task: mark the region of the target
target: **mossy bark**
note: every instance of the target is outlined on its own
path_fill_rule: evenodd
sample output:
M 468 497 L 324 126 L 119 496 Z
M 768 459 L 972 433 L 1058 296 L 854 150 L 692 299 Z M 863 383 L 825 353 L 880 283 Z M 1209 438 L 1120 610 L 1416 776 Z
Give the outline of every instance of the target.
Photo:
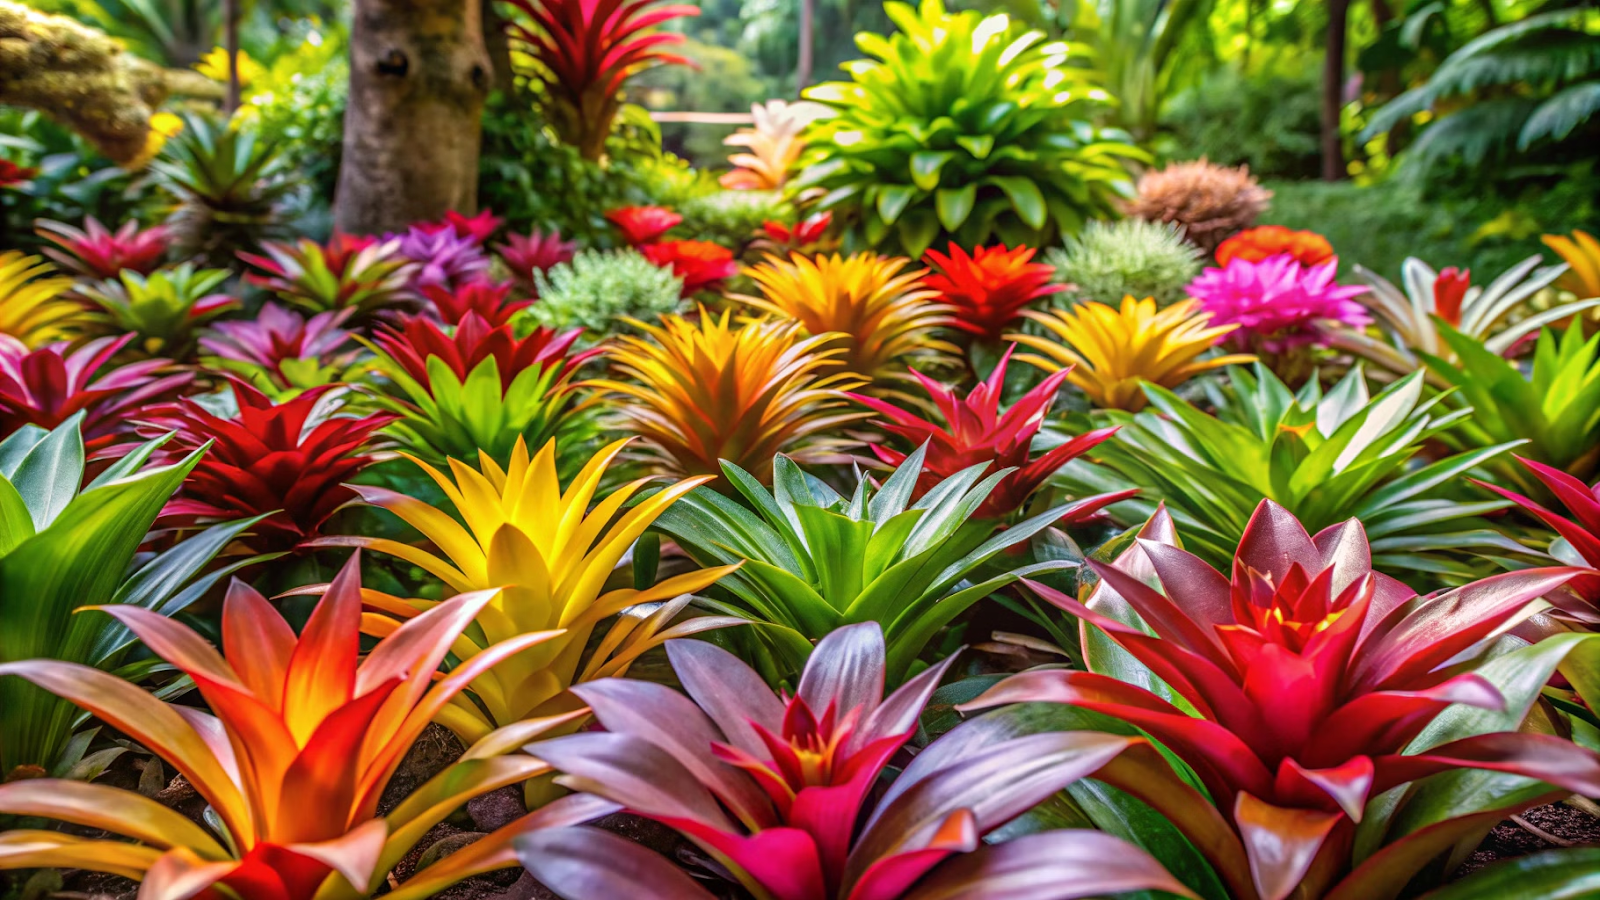
M 128 54 L 118 42 L 101 32 L 67 17 L 44 14 L 9 0 L 0 0 L 0 104 L 36 109 L 86 138 L 112 161 L 132 168 L 143 164 L 159 143 L 151 140 L 151 115 L 171 95 L 221 99 L 223 86 L 195 72 L 166 69 Z
M 414 221 L 438 218 L 451 209 L 470 214 L 476 207 L 481 111 L 493 78 L 483 36 L 480 0 L 356 0 L 350 50 L 350 89 L 335 215 L 338 228 L 356 235 L 401 230 Z

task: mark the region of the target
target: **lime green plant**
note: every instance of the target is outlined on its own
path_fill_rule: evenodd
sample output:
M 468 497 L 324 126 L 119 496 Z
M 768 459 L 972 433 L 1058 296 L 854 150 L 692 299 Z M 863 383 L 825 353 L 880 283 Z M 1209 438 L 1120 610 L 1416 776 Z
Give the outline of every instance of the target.
M 657 267 L 635 249 L 610 251 L 587 250 L 580 252 L 571 260 L 534 275 L 539 300 L 521 316 L 522 323 L 531 321 L 558 331 L 580 326 L 585 329 L 588 337 L 596 339 L 620 329 L 623 316 L 653 323 L 661 314 L 675 311 L 681 304 L 682 282 L 669 268 Z
M 1577 321 L 1559 335 L 1546 327 L 1537 339 L 1528 374 L 1484 344 L 1439 322 L 1439 333 L 1456 360 L 1421 353 L 1430 371 L 1456 389 L 1460 405 L 1470 404 L 1472 415 L 1461 417 L 1441 439 L 1459 448 L 1474 448 L 1525 440 L 1517 454 L 1557 467 L 1589 484 L 1600 471 L 1600 334 L 1585 339 L 1582 321 Z M 1528 470 L 1505 458 L 1492 467 L 1496 478 L 1541 498 L 1548 495 Z
M 1144 385 L 1152 409 L 1135 414 L 1111 410 L 1094 415 L 1094 426 L 1121 425 L 1116 437 L 1095 448 L 1096 461 L 1074 459 L 1058 473 L 1055 483 L 1077 496 L 1138 488 L 1140 496 L 1108 508 L 1116 522 L 1129 527 L 1145 522 L 1163 502 L 1178 525 L 1187 547 L 1214 565 L 1228 566 L 1254 510 L 1264 498 L 1288 508 L 1312 533 L 1354 517 L 1362 521 L 1371 540 L 1375 567 L 1414 580 L 1431 576 L 1445 583 L 1472 579 L 1489 554 L 1519 554 L 1526 551 L 1478 517 L 1507 505 L 1474 492 L 1460 477 L 1515 445 L 1515 441 L 1492 443 L 1426 463 L 1417 458 L 1424 444 L 1466 421 L 1473 411 L 1444 405 L 1440 396 L 1428 396 L 1421 372 L 1401 378 L 1373 397 L 1358 366 L 1324 393 L 1315 377 L 1296 394 L 1259 362 L 1253 372 L 1232 366 L 1227 390 L 1212 387 L 1210 401 L 1217 415 L 1210 415 L 1163 387 Z
M 194 350 L 201 326 L 239 305 L 237 299 L 216 291 L 230 275 L 226 269 L 196 269 L 192 263 L 160 268 L 146 277 L 131 269 L 124 269 L 117 278 L 80 287 L 80 293 L 99 308 L 110 331 L 117 333 L 131 332 L 138 335 L 133 346 L 147 355 L 183 359 Z
M 201 575 L 214 556 L 257 520 L 245 520 L 212 527 L 161 553 L 132 572 L 135 553 L 162 508 L 200 458 L 201 450 L 171 465 L 146 466 L 163 439 L 146 442 L 114 462 L 84 487 L 85 455 L 78 415 L 50 432 L 28 425 L 0 443 L 0 664 L 40 658 L 63 660 L 109 669 L 126 678 L 142 677 L 152 666 L 148 661 L 120 665 L 133 636 L 110 616 L 73 614 L 80 607 L 107 604 L 134 604 L 169 616 L 194 602 L 221 578 L 253 558 Z M 88 742 L 72 739 L 74 727 L 84 719 L 73 705 L 18 678 L 0 678 L 0 710 L 4 710 L 4 727 L 0 727 L 0 782 L 22 767 L 25 774 L 64 773 L 82 756 Z
M 854 245 L 917 258 L 929 247 L 954 241 L 967 248 L 996 241 L 1041 245 L 1077 231 L 1089 219 L 1115 217 L 1117 196 L 1132 189 L 1123 160 L 1146 158 L 1125 133 L 1092 124 L 1113 102 L 1074 44 L 1046 41 L 1043 32 L 1016 29 L 1005 14 L 948 13 L 940 0 L 924 0 L 919 10 L 898 1 L 884 6 L 899 32 L 889 37 L 864 32 L 856 36 L 857 46 L 871 58 L 845 64 L 853 80 L 814 86 L 804 96 L 830 106 L 832 114 L 812 124 L 795 191 L 823 189 L 819 208 L 832 211 Z

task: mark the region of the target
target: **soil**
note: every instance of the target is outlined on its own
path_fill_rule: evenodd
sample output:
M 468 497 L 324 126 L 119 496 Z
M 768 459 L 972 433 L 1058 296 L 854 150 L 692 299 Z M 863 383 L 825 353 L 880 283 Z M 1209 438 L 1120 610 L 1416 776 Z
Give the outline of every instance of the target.
M 1453 879 L 1459 879 L 1494 862 L 1563 847 L 1600 845 L 1600 819 L 1565 803 L 1557 803 L 1528 810 L 1519 817 L 1529 825 L 1564 843 L 1547 840 L 1510 818 L 1495 827 L 1481 845 L 1453 875 Z

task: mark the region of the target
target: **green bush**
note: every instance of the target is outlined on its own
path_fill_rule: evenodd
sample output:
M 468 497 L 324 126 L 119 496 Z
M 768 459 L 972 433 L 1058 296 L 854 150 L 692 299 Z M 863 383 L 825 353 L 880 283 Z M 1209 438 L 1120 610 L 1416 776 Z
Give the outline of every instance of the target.
M 606 251 L 582 250 L 570 261 L 534 275 L 539 299 L 524 315 L 538 324 L 558 329 L 585 327 L 588 337 L 597 338 L 627 327 L 620 320 L 624 315 L 652 323 L 659 315 L 678 309 L 681 296 L 681 281 L 668 269 L 657 267 L 634 249 Z
M 776 192 L 720 190 L 714 193 L 692 198 L 679 207 L 678 212 L 685 218 L 677 230 L 691 239 L 711 241 L 735 249 L 742 248 L 768 220 L 791 222 L 794 218 L 793 208 Z
M 1113 223 L 1093 221 L 1079 235 L 1068 239 L 1065 246 L 1051 251 L 1045 260 L 1057 268 L 1057 280 L 1076 286 L 1073 298 L 1115 305 L 1128 295 L 1141 299 L 1151 297 L 1162 307 L 1184 298 L 1186 286 L 1202 269 L 1201 252 L 1182 238 L 1180 229 L 1174 225 L 1129 218 Z
M 1312 68 L 1290 74 L 1269 73 L 1248 75 L 1229 68 L 1209 74 L 1198 83 L 1172 99 L 1161 121 L 1169 135 L 1162 142 L 1163 155 L 1182 160 L 1204 158 L 1223 166 L 1247 165 L 1258 178 L 1315 178 L 1320 170 L 1320 75 Z
M 1540 233 L 1567 232 L 1575 228 L 1600 231 L 1600 181 L 1593 173 L 1576 172 L 1552 185 L 1528 185 L 1511 197 L 1487 189 L 1471 195 L 1434 197 L 1424 194 L 1421 189 L 1397 178 L 1378 185 L 1361 185 L 1351 182 L 1271 182 L 1266 185 L 1274 191 L 1273 203 L 1257 224 L 1275 224 L 1316 231 L 1326 236 L 1344 263 L 1341 270 L 1356 262 L 1397 283 L 1404 258 L 1415 255 L 1436 268 L 1451 266 L 1471 268 L 1478 277 L 1494 276 L 1535 253 L 1554 258 L 1539 242 Z
M 924 0 L 919 11 L 897 1 L 884 6 L 900 31 L 886 38 L 869 32 L 856 35 L 857 46 L 871 58 L 846 65 L 854 80 L 809 88 L 804 96 L 832 107 L 835 114 L 812 124 L 796 190 L 823 189 L 819 208 L 833 210 L 851 245 L 919 257 L 927 248 L 953 240 L 968 247 L 995 241 L 1041 245 L 1078 231 L 1087 220 L 1114 214 L 1118 193 L 1132 193 L 1123 159 L 1144 157 L 1124 133 L 1092 125 L 1112 100 L 1090 69 L 1076 65 L 1076 48 L 1012 27 L 1003 15 L 985 17 L 974 11 L 947 13 L 939 0 Z

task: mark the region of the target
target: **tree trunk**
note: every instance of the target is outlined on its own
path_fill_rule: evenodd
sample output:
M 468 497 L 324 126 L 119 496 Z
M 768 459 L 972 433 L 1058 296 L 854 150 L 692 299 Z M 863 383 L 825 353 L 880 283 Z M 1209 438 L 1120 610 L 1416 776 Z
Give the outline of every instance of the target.
M 224 0 L 224 39 L 228 73 L 227 92 L 224 107 L 225 112 L 230 116 L 239 109 L 241 98 L 241 83 L 239 65 L 240 0 Z
M 481 110 L 492 79 L 482 28 L 480 0 L 356 0 L 350 42 L 350 85 L 336 203 L 336 226 L 347 233 L 364 234 L 401 230 L 414 221 L 440 218 L 446 211 L 475 212 L 476 204 Z
M 1345 178 L 1345 163 L 1343 158 L 1340 125 L 1344 82 L 1349 0 L 1329 0 L 1329 22 L 1326 43 L 1321 119 L 1322 178 L 1326 181 L 1337 181 Z
M 510 44 L 505 21 L 494 7 L 494 0 L 481 0 L 481 18 L 486 49 L 491 63 L 493 88 L 507 94 L 514 88 L 514 73 L 511 65 Z
M 813 75 L 815 0 L 799 0 L 800 5 L 799 18 L 799 28 L 796 79 L 796 91 L 798 96 L 810 83 Z

